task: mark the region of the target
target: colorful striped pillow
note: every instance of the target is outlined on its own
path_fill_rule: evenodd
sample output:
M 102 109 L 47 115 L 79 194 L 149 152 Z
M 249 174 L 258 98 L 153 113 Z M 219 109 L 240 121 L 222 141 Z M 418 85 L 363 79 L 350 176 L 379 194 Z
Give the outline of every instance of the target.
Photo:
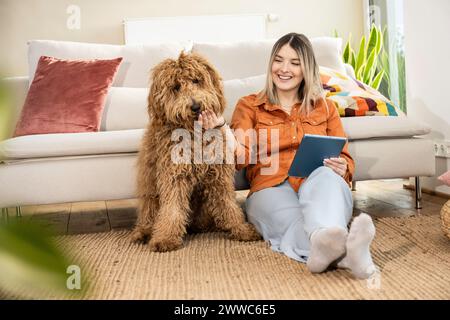
M 324 67 L 320 67 L 320 75 L 323 87 L 326 92 L 327 99 L 333 101 L 336 106 L 341 117 L 364 116 L 397 116 L 403 113 L 393 103 L 378 91 L 357 80 L 352 78 L 337 71 Z

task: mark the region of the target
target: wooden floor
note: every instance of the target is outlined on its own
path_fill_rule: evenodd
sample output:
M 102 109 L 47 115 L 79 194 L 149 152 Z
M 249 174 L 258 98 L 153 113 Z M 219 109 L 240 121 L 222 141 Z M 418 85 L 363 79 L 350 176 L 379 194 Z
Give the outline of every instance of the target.
M 53 205 L 27 206 L 21 208 L 22 219 L 38 222 L 58 234 L 70 234 L 89 233 L 132 228 L 136 219 L 136 199 L 122 200 L 58 204 Z M 383 180 L 358 182 L 356 188 L 353 192 L 354 202 L 354 213 L 366 212 L 375 217 L 381 217 L 396 216 L 401 217 L 419 214 L 424 215 L 432 215 L 439 214 L 443 205 L 448 199 L 423 193 L 422 209 L 415 210 L 414 191 L 403 188 L 404 184 L 408 184 L 408 180 L 397 179 L 395 180 Z M 236 193 L 239 202 L 243 207 L 248 191 L 236 191 Z M 16 215 L 16 208 L 8 208 L 6 219 L 14 219 Z

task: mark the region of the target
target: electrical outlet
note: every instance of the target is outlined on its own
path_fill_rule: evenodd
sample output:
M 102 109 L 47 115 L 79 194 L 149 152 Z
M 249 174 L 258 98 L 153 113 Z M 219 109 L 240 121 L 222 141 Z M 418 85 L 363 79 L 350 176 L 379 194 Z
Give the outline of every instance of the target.
M 444 157 L 445 155 L 446 157 L 446 147 L 444 143 L 441 143 L 439 146 L 439 152 L 440 156 Z
M 434 141 L 434 153 L 436 157 L 439 157 L 450 158 L 450 141 Z
M 439 156 L 439 144 L 438 142 L 434 142 L 434 154 L 435 156 Z

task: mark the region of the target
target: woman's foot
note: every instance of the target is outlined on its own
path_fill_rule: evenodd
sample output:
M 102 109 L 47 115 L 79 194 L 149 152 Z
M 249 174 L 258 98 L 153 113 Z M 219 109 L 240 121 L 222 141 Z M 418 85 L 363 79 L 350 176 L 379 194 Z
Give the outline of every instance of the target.
M 325 271 L 329 266 L 333 262 L 345 254 L 348 231 L 340 227 L 331 227 L 329 228 L 323 228 L 315 231 L 311 236 L 311 248 L 309 257 L 307 261 L 307 268 L 313 273 L 319 273 Z
M 369 278 L 376 270 L 376 268 L 372 260 L 370 250 L 370 246 L 375 234 L 375 227 L 370 216 L 364 213 L 362 213 L 354 219 L 351 225 L 346 246 L 346 256 L 336 265 L 340 268 L 349 269 L 356 278 L 363 279 Z

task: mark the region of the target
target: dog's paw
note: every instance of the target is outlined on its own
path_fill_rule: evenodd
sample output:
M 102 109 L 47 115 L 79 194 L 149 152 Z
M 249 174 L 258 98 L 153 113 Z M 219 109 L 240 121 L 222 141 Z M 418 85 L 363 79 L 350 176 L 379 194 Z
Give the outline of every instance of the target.
M 183 240 L 180 238 L 176 239 L 168 239 L 160 240 L 152 239 L 149 244 L 150 250 L 156 252 L 165 252 L 175 250 L 181 248 L 183 244 Z
M 232 240 L 245 241 L 253 241 L 260 240 L 261 236 L 257 231 L 253 225 L 249 223 L 245 223 L 245 224 L 234 230 L 232 230 L 231 234 L 231 238 Z
M 130 236 L 131 242 L 136 243 L 146 243 L 150 237 L 151 236 L 140 229 L 136 229 L 134 230 L 133 230 Z

